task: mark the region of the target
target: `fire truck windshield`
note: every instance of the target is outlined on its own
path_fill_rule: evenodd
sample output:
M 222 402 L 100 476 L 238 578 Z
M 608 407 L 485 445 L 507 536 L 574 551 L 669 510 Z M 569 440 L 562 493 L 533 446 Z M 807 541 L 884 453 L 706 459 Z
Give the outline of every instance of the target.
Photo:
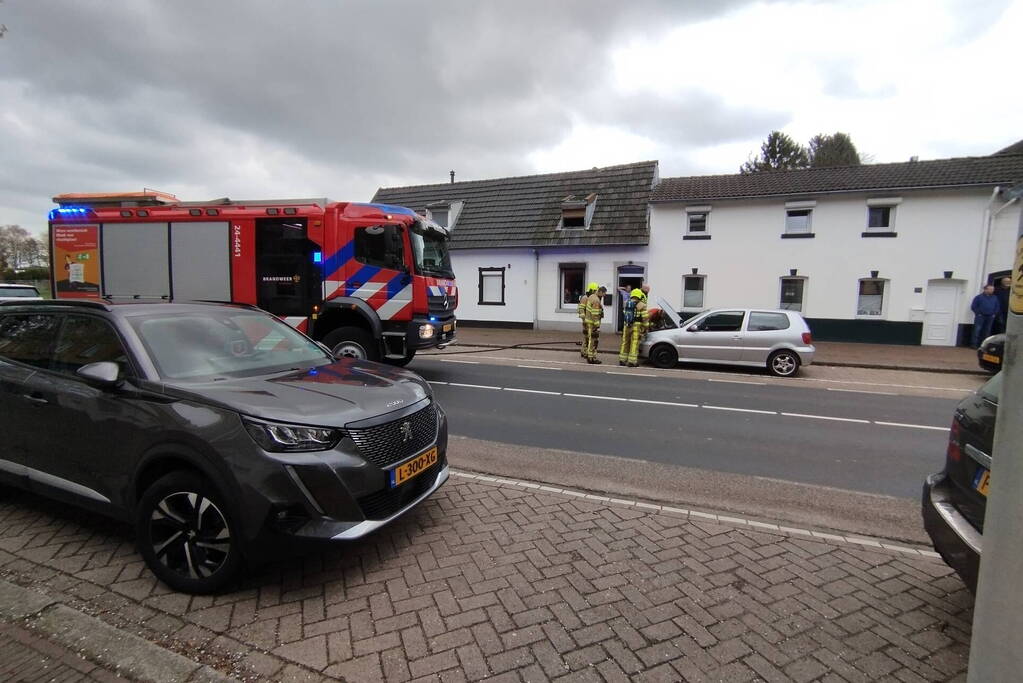
M 423 275 L 448 278 L 455 278 L 451 264 L 447 236 L 438 231 L 425 229 L 418 222 L 409 233 L 414 254 L 416 273 Z

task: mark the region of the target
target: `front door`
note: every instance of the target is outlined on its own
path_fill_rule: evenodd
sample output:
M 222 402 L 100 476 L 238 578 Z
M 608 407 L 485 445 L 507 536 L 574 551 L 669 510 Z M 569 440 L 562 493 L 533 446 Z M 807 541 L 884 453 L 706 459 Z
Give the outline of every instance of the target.
M 928 281 L 926 297 L 924 322 L 921 343 L 925 345 L 952 346 L 956 344 L 957 331 L 956 314 L 960 293 L 962 289 L 962 281 L 939 279 Z
M 279 317 L 306 317 L 312 314 L 312 306 L 319 303 L 321 292 L 319 265 L 314 262 L 315 256 L 321 249 L 306 237 L 306 219 L 302 218 L 280 219 L 260 219 L 256 221 L 256 262 L 257 306 Z
M 617 290 L 615 298 L 615 331 L 622 331 L 624 324 L 624 303 L 632 289 L 640 288 L 644 282 L 645 266 L 629 265 L 617 267 Z
M 358 227 L 354 228 L 354 259 L 348 263 L 342 273 L 344 280 L 345 295 L 365 300 L 377 313 L 381 321 L 411 319 L 411 306 L 413 295 L 412 279 L 406 265 L 405 228 L 399 225 L 386 224 Z

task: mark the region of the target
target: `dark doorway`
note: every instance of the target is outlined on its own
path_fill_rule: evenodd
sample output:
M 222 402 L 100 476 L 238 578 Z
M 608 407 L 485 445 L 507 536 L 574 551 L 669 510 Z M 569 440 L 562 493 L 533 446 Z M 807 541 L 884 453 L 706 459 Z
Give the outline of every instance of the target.
M 320 267 L 315 261 L 315 256 L 320 250 L 319 246 L 307 239 L 306 219 L 302 218 L 286 219 L 260 219 L 256 221 L 256 256 L 257 306 L 279 316 L 307 316 L 311 314 L 313 305 L 319 302 L 321 287 Z
M 616 317 L 615 330 L 621 332 L 624 325 L 624 303 L 632 289 L 640 288 L 644 282 L 645 267 L 633 265 L 618 266 L 615 296 L 615 303 Z M 625 289 L 624 294 L 621 288 Z

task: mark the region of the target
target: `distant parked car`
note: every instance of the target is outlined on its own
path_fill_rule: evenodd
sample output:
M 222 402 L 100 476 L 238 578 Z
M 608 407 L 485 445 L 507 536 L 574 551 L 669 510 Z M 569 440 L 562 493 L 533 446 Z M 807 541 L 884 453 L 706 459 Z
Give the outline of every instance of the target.
M 955 411 L 950 430 L 944 469 L 926 479 L 923 489 L 922 514 L 925 528 L 936 550 L 959 575 L 970 590 L 976 591 L 986 505 L 989 483 L 996 418 L 1003 374 L 998 373 L 976 392 L 959 403 Z
M 775 376 L 788 377 L 796 375 L 800 367 L 812 363 L 815 351 L 809 326 L 798 312 L 786 310 L 728 308 L 705 311 L 683 322 L 677 312 L 663 299 L 657 301 L 660 312 L 657 321 L 640 345 L 640 356 L 648 358 L 652 365 L 663 368 L 674 367 L 678 362 L 735 365 L 765 368 Z
M 1006 338 L 1005 334 L 998 334 L 987 337 L 977 349 L 978 361 L 981 368 L 989 372 L 995 373 L 1002 369 L 1002 362 L 1004 355 L 1004 347 Z
M 245 560 L 264 559 L 286 540 L 342 541 L 366 536 L 416 506 L 447 481 L 447 420 L 428 383 L 414 373 L 377 363 L 334 357 L 324 348 L 269 313 L 250 306 L 189 303 L 122 303 L 51 300 L 0 305 L 0 481 L 96 510 L 135 524 L 138 550 L 153 573 L 171 588 L 192 593 L 212 593 L 229 583 Z
M 41 300 L 43 298 L 35 287 L 31 285 L 8 283 L 0 283 L 0 302 L 16 300 L 21 301 Z

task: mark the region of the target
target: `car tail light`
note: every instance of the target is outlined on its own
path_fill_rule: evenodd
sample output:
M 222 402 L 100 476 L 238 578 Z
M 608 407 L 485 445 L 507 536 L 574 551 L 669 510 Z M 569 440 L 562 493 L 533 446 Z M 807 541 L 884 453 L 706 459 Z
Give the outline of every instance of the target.
M 961 458 L 961 450 L 959 444 L 961 428 L 959 424 L 958 419 L 954 418 L 949 433 L 949 441 L 946 454 L 949 461 L 955 462 L 959 462 Z
M 812 342 L 812 336 L 810 332 L 803 332 L 802 335 L 802 341 L 804 345 L 810 345 Z

